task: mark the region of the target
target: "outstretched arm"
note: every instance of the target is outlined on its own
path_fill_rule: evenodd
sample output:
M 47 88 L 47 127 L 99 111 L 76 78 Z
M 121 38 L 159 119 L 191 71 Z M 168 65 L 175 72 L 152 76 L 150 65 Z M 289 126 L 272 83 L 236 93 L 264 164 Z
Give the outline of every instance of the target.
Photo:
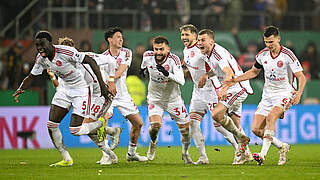
M 23 94 L 25 89 L 28 88 L 33 81 L 35 77 L 36 76 L 30 73 L 22 82 L 19 87 L 15 92 L 13 95 L 15 100 L 18 103 L 19 102 L 18 97 L 21 95 L 19 94 Z
M 247 71 L 243 74 L 234 79 L 234 82 L 239 82 L 247 80 L 254 78 L 260 73 L 261 69 L 262 68 L 258 69 L 254 64 L 251 69 Z

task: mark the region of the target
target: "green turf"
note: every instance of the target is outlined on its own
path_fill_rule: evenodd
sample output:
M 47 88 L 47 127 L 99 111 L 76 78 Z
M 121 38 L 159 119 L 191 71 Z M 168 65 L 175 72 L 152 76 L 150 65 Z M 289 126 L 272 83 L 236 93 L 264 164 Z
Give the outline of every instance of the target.
M 74 165 L 71 167 L 49 167 L 48 164 L 61 160 L 59 153 L 55 149 L 45 150 L 0 150 L 0 179 L 53 179 L 57 180 L 66 179 L 102 179 L 106 180 L 121 179 L 153 179 L 232 179 L 269 179 L 320 179 L 320 154 L 319 156 L 320 145 L 294 145 L 288 155 L 289 162 L 284 166 L 277 166 L 277 162 L 279 157 L 277 150 L 271 146 L 264 166 L 257 166 L 255 162 L 244 165 L 231 165 L 233 158 L 233 149 L 229 146 L 207 146 L 207 153 L 210 161 L 210 165 L 185 165 L 181 159 L 181 147 L 158 147 L 155 160 L 147 163 L 132 162 L 128 163 L 125 159 L 127 148 L 124 147 L 114 150 L 119 159 L 119 164 L 105 166 L 101 166 L 94 163 L 100 159 L 101 153 L 98 149 L 90 148 L 68 149 L 74 160 Z M 190 151 L 191 157 L 195 162 L 198 158 L 198 153 L 195 147 L 191 147 Z M 139 147 L 137 151 L 141 154 L 145 154 L 148 148 L 144 147 Z M 260 151 L 261 146 L 250 146 L 252 152 Z M 99 176 L 99 169 L 101 172 Z

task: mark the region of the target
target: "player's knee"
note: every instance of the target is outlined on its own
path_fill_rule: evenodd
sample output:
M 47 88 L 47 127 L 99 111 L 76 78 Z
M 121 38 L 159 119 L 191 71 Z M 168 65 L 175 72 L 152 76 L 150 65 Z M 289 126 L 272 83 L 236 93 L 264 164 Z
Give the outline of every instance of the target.
M 220 113 L 216 113 L 212 115 L 212 117 L 215 121 L 219 122 L 224 119 L 224 114 Z
M 150 130 L 153 131 L 159 131 L 161 127 L 161 123 L 151 123 Z
M 74 136 L 79 136 L 79 134 L 81 126 L 77 126 L 79 127 L 69 127 L 69 129 L 70 133 Z
M 254 127 L 251 129 L 254 134 L 259 137 L 262 138 L 263 135 L 262 132 L 263 129 L 255 128 Z

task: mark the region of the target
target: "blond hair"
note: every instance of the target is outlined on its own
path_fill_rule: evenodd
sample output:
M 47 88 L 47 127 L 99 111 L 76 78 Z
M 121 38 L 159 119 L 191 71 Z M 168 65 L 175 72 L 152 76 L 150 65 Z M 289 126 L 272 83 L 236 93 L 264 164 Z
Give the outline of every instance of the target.
M 59 38 L 58 41 L 59 46 L 60 45 L 64 45 L 74 47 L 75 46 L 74 42 L 71 38 L 65 37 L 63 38 Z

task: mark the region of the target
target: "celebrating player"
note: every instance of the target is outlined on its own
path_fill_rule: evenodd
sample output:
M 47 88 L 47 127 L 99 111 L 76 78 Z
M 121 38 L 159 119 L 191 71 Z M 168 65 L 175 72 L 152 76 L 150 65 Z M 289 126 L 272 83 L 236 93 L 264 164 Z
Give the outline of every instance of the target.
M 153 160 L 155 156 L 158 133 L 161 127 L 164 110 L 166 110 L 175 121 L 176 122 L 181 134 L 182 152 L 182 158 L 186 164 L 193 164 L 188 151 L 191 139 L 190 136 L 188 114 L 181 96 L 180 88 L 179 86 L 184 84 L 185 82 L 184 76 L 179 57 L 170 52 L 169 42 L 164 36 L 157 36 L 153 42 L 153 51 L 146 51 L 143 56 L 143 60 L 141 66 L 141 70 L 148 70 L 150 79 L 148 87 L 148 96 L 147 94 L 149 118 L 151 125 L 149 129 L 150 138 L 151 138 L 147 154 L 148 160 Z
M 149 160 L 145 156 L 141 156 L 136 152 L 138 139 L 140 134 L 141 128 L 143 124 L 139 112 L 128 91 L 126 84 L 126 79 L 127 71 L 131 63 L 132 59 L 132 53 L 130 49 L 124 48 L 122 47 L 123 43 L 123 38 L 121 29 L 117 27 L 113 27 L 108 29 L 105 33 L 105 39 L 109 45 L 110 48 L 106 50 L 103 54 L 109 58 L 116 62 L 115 82 L 117 94 L 114 98 L 110 107 L 104 117 L 107 120 L 113 116 L 113 110 L 116 106 L 123 116 L 129 120 L 132 125 L 130 132 L 130 139 L 127 156 L 126 157 L 127 161 L 139 161 L 141 162 Z M 107 133 L 112 135 L 117 138 L 110 144 L 112 150 L 117 146 L 119 142 L 120 128 L 115 128 L 107 127 Z
M 97 78 L 100 86 L 102 96 L 108 99 L 110 93 L 104 83 L 98 66 L 95 60 L 84 54 L 78 52 L 75 48 L 62 45 L 52 45 L 52 37 L 50 33 L 46 31 L 39 31 L 35 37 L 35 43 L 38 53 L 35 64 L 30 74 L 26 77 L 13 95 L 16 102 L 18 102 L 18 98 L 31 83 L 36 75 L 40 75 L 44 69 L 49 69 L 56 75 L 64 81 L 64 85 L 61 90 L 57 91 L 54 96 L 50 110 L 49 117 L 47 124 L 48 129 L 52 142 L 61 154 L 64 159 L 50 166 L 69 166 L 73 164 L 73 161 L 63 142 L 61 133 L 59 127 L 61 121 L 68 112 L 72 103 L 73 109 L 70 124 L 70 130 L 72 134 L 78 136 L 92 133 L 96 133 L 97 128 L 102 126 L 103 122 L 99 121 L 83 123 L 83 120 L 90 112 L 91 93 L 88 85 L 81 71 L 78 67 L 81 64 L 89 64 Z
M 256 62 L 250 70 L 230 81 L 234 83 L 241 82 L 256 77 L 263 67 L 264 71 L 265 82 L 262 97 L 255 114 L 252 126 L 252 132 L 259 137 L 263 139 L 263 145 L 260 153 L 254 153 L 253 156 L 259 165 L 263 165 L 268 151 L 272 142 L 279 150 L 280 157 L 277 165 L 284 165 L 287 159 L 286 155 L 290 148 L 290 145 L 282 142 L 274 136 L 275 132 L 275 125 L 276 121 L 285 111 L 289 109 L 291 105 L 295 105 L 299 103 L 303 91 L 306 83 L 306 80 L 300 63 L 292 51 L 280 44 L 280 33 L 277 27 L 269 26 L 264 29 L 263 37 L 266 47 L 256 55 Z M 299 90 L 294 89 L 296 81 L 294 77 L 297 77 L 299 82 Z
M 246 98 L 248 94 L 253 93 L 248 80 L 242 83 L 243 84 L 238 83 L 231 86 L 222 86 L 219 90 L 218 97 L 219 101 L 211 113 L 212 118 L 219 123 L 226 129 L 234 134 L 239 144 L 237 156 L 241 156 L 242 162 L 249 161 L 252 157 L 248 147 L 248 144 L 250 140 L 244 133 L 244 132 L 240 125 L 240 120 L 242 108 L 242 103 Z M 198 43 L 201 52 L 208 57 L 203 60 L 206 60 L 212 70 L 203 75 L 199 81 L 198 85 L 201 89 L 204 86 L 208 78 L 215 75 L 221 81 L 225 80 L 229 80 L 236 76 L 243 74 L 241 69 L 234 58 L 226 49 L 214 42 L 214 32 L 208 29 L 204 29 L 199 32 Z M 229 117 L 231 115 L 232 119 Z M 226 115 L 227 112 L 229 115 Z
M 207 112 L 208 108 L 211 112 L 215 106 L 218 102 L 216 91 L 221 85 L 219 81 L 216 76 L 212 77 L 209 81 L 207 81 L 203 88 L 198 88 L 198 83 L 203 74 L 205 74 L 208 68 L 206 64 L 202 59 L 206 57 L 201 52 L 197 44 L 197 31 L 196 27 L 190 24 L 180 27 L 181 39 L 185 46 L 184 51 L 184 62 L 190 73 L 194 84 L 191 102 L 190 103 L 190 123 L 192 134 L 193 139 L 197 148 L 199 149 L 200 157 L 196 164 L 208 164 L 209 162 L 205 149 L 204 138 L 201 131 L 200 126 L 201 121 L 203 117 Z M 224 135 L 228 142 L 232 144 L 235 149 L 235 153 L 237 151 L 238 145 L 232 134 L 224 128 L 218 123 L 214 121 L 214 125 L 218 132 Z M 239 157 L 234 159 L 240 159 Z

